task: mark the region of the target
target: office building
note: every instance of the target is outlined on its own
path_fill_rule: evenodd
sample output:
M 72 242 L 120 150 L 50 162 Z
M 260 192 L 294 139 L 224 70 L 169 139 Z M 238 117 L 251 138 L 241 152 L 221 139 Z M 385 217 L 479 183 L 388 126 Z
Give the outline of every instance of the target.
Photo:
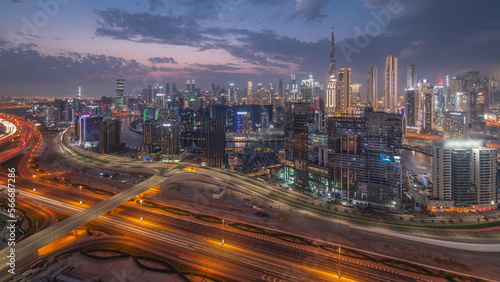
M 392 55 L 388 55 L 386 59 L 385 80 L 385 94 L 384 92 L 385 98 L 384 102 L 385 104 L 385 110 L 389 112 L 395 112 L 397 104 L 397 97 L 398 99 L 397 90 L 398 68 L 398 64 L 397 57 Z
M 409 64 L 407 68 L 407 83 L 406 87 L 407 89 L 412 88 L 416 88 L 417 86 L 417 75 L 416 71 L 415 64 Z
M 425 134 L 430 134 L 432 133 L 434 117 L 434 106 L 433 93 L 423 93 L 423 124 L 421 132 Z
M 76 131 L 78 131 L 77 135 L 78 141 L 81 146 L 85 148 L 97 147 L 99 140 L 99 123 L 104 119 L 100 116 L 81 115 L 77 117 Z
M 206 156 L 208 159 L 208 165 L 212 167 L 221 168 L 226 168 L 227 159 L 225 149 L 225 135 L 226 129 L 223 123 L 216 119 L 211 119 L 206 122 L 205 128 L 206 140 Z
M 124 79 L 117 79 L 116 92 L 116 108 L 119 110 L 123 110 L 124 108 L 125 103 L 124 98 Z
M 363 115 L 346 115 L 330 118 L 328 126 L 329 148 L 331 152 L 329 158 L 331 187 L 341 195 L 343 199 L 351 202 L 355 200 L 364 201 L 393 208 L 401 205 L 402 193 L 402 170 L 401 157 L 403 130 L 403 120 L 402 115 L 394 113 L 375 112 L 370 108 L 366 108 Z
M 152 157 L 152 154 L 159 152 L 161 149 L 161 126 L 158 120 L 146 120 L 143 124 L 143 142 L 141 150 L 146 156 Z
M 119 120 L 108 120 L 99 122 L 99 153 L 111 153 L 123 150 L 125 149 L 125 143 L 121 142 L 121 134 L 122 136 L 121 128 L 122 122 Z
M 338 88 L 336 100 L 337 104 L 336 109 L 337 114 L 347 113 L 352 105 L 351 82 L 351 68 L 341 68 L 338 75 Z
M 378 93 L 378 71 L 376 67 L 374 66 L 370 66 L 367 75 L 367 105 L 372 107 L 376 110 L 377 109 Z
M 406 117 L 407 125 L 411 127 L 415 127 L 416 125 L 416 109 L 417 111 L 416 102 L 416 95 L 414 87 L 409 89 L 406 89 L 405 93 L 406 105 L 405 110 L 406 108 L 406 113 L 405 111 Z

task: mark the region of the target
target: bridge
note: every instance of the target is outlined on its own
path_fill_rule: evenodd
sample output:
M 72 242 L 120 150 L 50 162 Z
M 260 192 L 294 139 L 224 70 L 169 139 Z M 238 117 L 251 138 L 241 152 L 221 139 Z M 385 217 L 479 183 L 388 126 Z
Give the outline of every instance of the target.
M 222 185 L 234 189 L 238 189 L 238 187 L 206 175 L 189 172 L 182 172 L 174 168 L 166 173 L 159 173 L 144 181 L 97 204 L 67 219 L 45 229 L 19 242 L 16 242 L 15 249 L 15 260 L 19 265 L 25 259 L 29 257 L 38 255 L 38 250 L 77 228 L 95 219 L 101 215 L 124 203 L 157 185 L 172 183 L 186 180 L 190 180 L 208 182 L 218 185 Z M 7 247 L 0 252 L 0 270 L 3 273 L 8 266 L 11 247 Z

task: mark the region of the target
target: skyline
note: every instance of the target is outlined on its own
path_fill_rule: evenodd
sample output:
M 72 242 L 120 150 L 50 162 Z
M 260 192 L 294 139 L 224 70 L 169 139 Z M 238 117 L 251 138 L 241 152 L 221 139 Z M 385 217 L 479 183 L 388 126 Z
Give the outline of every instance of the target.
M 6 14 L 0 21 L 0 76 L 3 96 L 76 96 L 79 86 L 84 96 L 115 96 L 116 79 L 125 78 L 125 95 L 136 94 L 149 84 L 177 83 L 178 88 L 184 88 L 185 81 L 194 78 L 198 87 L 206 90 L 212 82 L 226 88 L 231 81 L 242 90 L 246 87 L 247 81 L 276 84 L 281 77 L 286 87 L 293 73 L 299 81 L 311 74 L 326 87 L 329 65 L 331 25 L 335 27 L 337 68 L 352 68 L 352 83 L 362 83 L 362 97 L 366 94 L 366 74 L 371 64 L 384 71 L 385 57 L 395 55 L 399 60 L 398 91 L 400 96 L 406 83 L 406 66 L 416 64 L 417 79 L 428 79 L 432 84 L 448 75 L 453 76 L 462 74 L 469 70 L 477 70 L 486 75 L 500 70 L 499 63 L 494 60 L 495 52 L 500 46 L 500 25 L 495 16 L 495 7 L 500 8 L 500 3 L 491 0 L 472 3 L 465 1 L 398 1 L 366 0 L 353 2 L 320 0 L 308 1 L 275 0 L 267 1 L 223 0 L 209 2 L 190 0 L 166 1 L 128 1 L 119 8 L 110 7 L 113 2 L 49 0 L 45 1 L 11 0 L 1 5 Z M 379 74 L 379 98 L 383 96 L 382 82 Z

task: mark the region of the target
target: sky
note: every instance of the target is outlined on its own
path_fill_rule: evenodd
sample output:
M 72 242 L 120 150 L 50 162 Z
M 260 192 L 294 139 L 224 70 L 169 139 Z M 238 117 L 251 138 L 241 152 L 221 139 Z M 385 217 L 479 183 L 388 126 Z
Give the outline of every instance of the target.
M 0 96 L 75 96 L 80 86 L 84 96 L 114 96 L 117 78 L 125 78 L 125 95 L 136 95 L 150 84 L 176 83 L 178 88 L 184 88 L 187 80 L 195 79 L 197 88 L 209 89 L 212 82 L 225 88 L 231 82 L 243 90 L 248 82 L 277 85 L 279 79 L 283 79 L 285 88 L 294 73 L 299 81 L 311 74 L 324 85 L 328 77 L 331 32 L 332 24 L 335 29 L 337 71 L 344 66 L 352 69 L 352 83 L 362 83 L 361 93 L 365 95 L 366 74 L 370 65 L 378 67 L 379 93 L 383 93 L 385 58 L 389 55 L 397 55 L 399 62 L 399 92 L 406 86 L 406 67 L 410 64 L 416 65 L 418 79 L 426 79 L 433 83 L 448 75 L 452 77 L 475 69 L 486 75 L 500 71 L 500 1 L 496 0 L 214 0 L 125 0 L 121 1 L 91 0 L 3 0 L 0 5 Z

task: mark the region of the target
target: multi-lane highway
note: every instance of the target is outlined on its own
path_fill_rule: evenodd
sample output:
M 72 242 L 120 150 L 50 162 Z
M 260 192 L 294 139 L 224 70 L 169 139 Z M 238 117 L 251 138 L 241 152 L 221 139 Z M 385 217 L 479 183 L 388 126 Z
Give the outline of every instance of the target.
M 295 275 L 304 274 L 299 278 L 308 280 L 312 277 L 322 277 L 326 280 L 336 279 L 332 273 L 336 273 L 332 266 L 335 261 L 335 255 L 331 256 L 323 254 L 319 254 L 292 246 L 285 247 L 281 244 L 253 237 L 235 232 L 229 233 L 225 232 L 226 242 L 234 242 L 223 247 L 227 249 L 231 246 L 235 246 L 241 252 L 248 252 L 248 261 L 262 256 L 262 260 L 273 263 L 263 264 L 259 267 L 267 266 L 266 270 L 251 264 L 244 264 L 245 260 L 228 257 L 223 261 L 246 268 L 257 268 L 256 272 L 262 275 L 276 275 L 281 274 L 282 279 L 290 280 L 292 278 L 285 275 Z M 169 235 L 179 231 L 181 237 L 191 238 L 201 245 L 197 252 L 207 249 L 206 258 L 215 259 L 215 254 L 208 252 L 212 245 L 219 249 L 215 242 L 219 242 L 223 232 L 220 228 L 174 217 L 159 213 L 126 206 L 121 213 L 111 218 L 124 216 L 122 223 L 111 221 L 101 223 L 107 225 L 117 225 L 130 234 L 139 234 L 144 237 L 138 230 L 155 234 L 159 234 L 161 228 L 170 227 L 162 231 Z M 222 171 L 198 167 L 195 173 L 206 178 L 228 183 L 228 186 L 237 186 L 250 193 L 264 197 L 268 197 L 269 190 L 261 183 L 254 181 Z M 393 269 L 384 266 L 374 272 L 374 268 L 369 266 L 362 266 L 342 258 L 340 268 L 357 280 L 367 279 L 371 281 L 376 280 L 378 275 L 381 281 L 389 281 L 393 279 L 403 281 L 409 278 L 406 273 L 392 273 Z M 137 167 L 147 167 L 160 170 L 159 177 L 170 177 L 174 175 L 179 175 L 177 171 L 182 171 L 182 164 L 177 169 L 167 170 L 165 165 L 153 163 L 124 162 L 123 158 L 104 156 L 109 163 L 100 164 L 107 167 L 120 167 L 124 169 L 133 169 Z M 137 191 L 133 191 L 131 194 L 117 195 L 113 203 L 105 201 L 100 206 L 103 197 L 91 197 L 87 195 L 84 201 L 88 206 L 97 207 L 95 211 L 103 212 L 127 198 L 123 203 L 135 195 Z M 59 185 L 49 184 L 59 189 L 43 190 L 43 195 L 49 195 L 55 200 L 68 204 L 68 199 L 77 212 L 81 211 L 81 207 L 75 206 L 75 193 L 66 187 L 61 190 Z M 80 213 L 67 221 L 82 220 L 72 224 L 67 224 L 65 228 L 58 229 L 58 235 L 79 226 L 89 219 L 97 217 L 96 213 Z M 142 224 L 137 220 L 138 214 L 147 213 L 148 220 Z M 192 237 L 194 233 L 211 239 L 206 242 L 202 239 Z M 154 239 L 167 242 L 175 239 L 163 237 Z M 56 204 L 45 202 L 47 206 L 52 205 L 53 209 L 58 209 Z M 67 148 L 60 144 L 61 148 L 66 148 L 68 153 L 75 154 L 72 150 Z M 185 245 L 176 247 L 190 250 Z M 42 195 L 36 194 L 40 201 Z M 26 246 L 26 252 L 32 251 Z M 42 243 L 37 240 L 33 239 L 35 243 Z M 295 264 L 299 268 L 288 265 Z M 53 229 L 53 239 L 56 233 Z M 184 244 L 194 244 L 185 241 Z M 287 268 L 289 272 L 284 271 L 283 268 Z M 372 272 L 376 273 L 371 279 Z M 152 184 L 146 181 L 142 183 Z M 59 205 L 59 209 L 65 209 Z M 49 240 L 46 234 L 45 239 Z M 43 182 L 38 182 L 42 186 Z

